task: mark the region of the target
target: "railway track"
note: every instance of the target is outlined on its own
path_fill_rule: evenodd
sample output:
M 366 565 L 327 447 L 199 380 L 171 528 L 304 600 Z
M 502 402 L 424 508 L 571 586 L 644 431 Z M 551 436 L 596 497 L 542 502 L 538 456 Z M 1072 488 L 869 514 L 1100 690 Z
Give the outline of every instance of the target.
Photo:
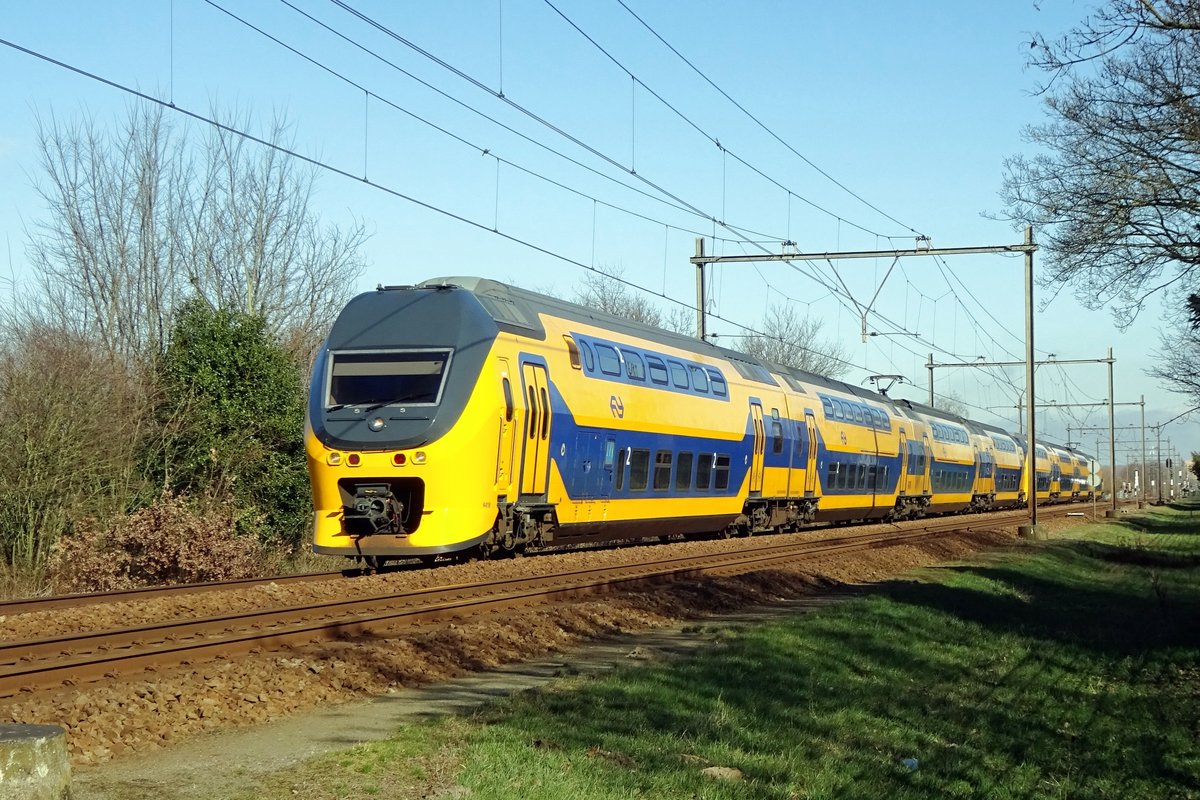
M 308 573 L 297 575 L 242 579 L 118 590 L 113 591 L 28 598 L 0 601 L 0 617 L 34 612 L 59 610 L 92 605 L 133 601 L 154 600 L 196 593 L 252 588 L 272 584 L 281 585 L 338 579 L 342 577 L 353 577 L 361 573 L 357 570 L 344 570 L 336 572 Z M 976 516 L 982 522 L 991 521 L 995 516 L 1017 512 L 993 512 Z M 812 526 L 805 531 L 821 531 L 835 528 L 832 524 Z M 552 548 L 544 552 L 547 556 L 563 552 L 577 552 L 578 549 L 567 550 Z M 1039 508 L 1042 514 L 1051 513 L 1051 509 L 1061 509 L 1067 506 L 1049 506 Z M 1080 506 L 1076 504 L 1069 507 L 1078 510 Z M 394 571 L 396 566 L 384 571 Z
M 778 543 L 757 543 L 752 539 L 738 551 L 688 556 L 666 556 L 635 564 L 412 590 L 399 593 L 271 609 L 0 644 L 0 697 L 117 677 L 261 650 L 282 649 L 323 641 L 379 636 L 395 630 L 440 620 L 490 615 L 510 609 L 623 591 L 656 588 L 703 576 L 727 575 L 767 569 L 803 558 L 925 541 L 952 531 L 984 530 L 1017 525 L 1027 518 L 1022 511 L 977 518 L 957 517 L 932 521 L 919 528 Z M 1066 515 L 1070 506 L 1048 512 L 1048 516 Z

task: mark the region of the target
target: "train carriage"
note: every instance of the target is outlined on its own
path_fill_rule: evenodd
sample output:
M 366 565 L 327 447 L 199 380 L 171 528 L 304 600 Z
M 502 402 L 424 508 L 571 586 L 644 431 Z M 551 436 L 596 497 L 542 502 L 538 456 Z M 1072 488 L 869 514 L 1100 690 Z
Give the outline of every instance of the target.
M 1023 449 L 1011 435 L 997 427 L 978 423 L 973 423 L 985 433 L 990 441 L 993 471 L 994 503 L 997 508 L 1015 507 L 1026 503 L 1026 495 L 1022 487 Z

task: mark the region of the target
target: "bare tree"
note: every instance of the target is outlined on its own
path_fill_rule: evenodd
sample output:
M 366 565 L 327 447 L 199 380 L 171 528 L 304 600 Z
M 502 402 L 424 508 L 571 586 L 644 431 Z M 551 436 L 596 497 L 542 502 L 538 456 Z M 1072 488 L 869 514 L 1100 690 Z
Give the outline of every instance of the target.
M 698 335 L 696 310 L 678 305 L 672 305 L 662 316 L 660 327 L 671 332 L 693 336 Z
M 952 392 L 948 392 L 944 394 L 938 393 L 936 400 L 936 406 L 938 410 L 949 414 L 965 418 L 969 418 L 971 415 L 967 406 L 960 396 Z
M 211 129 L 203 154 L 204 175 L 198 184 L 189 240 L 188 280 L 194 290 L 214 308 L 241 311 L 267 319 L 270 331 L 310 340 L 323 334 L 350 296 L 363 267 L 359 250 L 367 235 L 361 223 L 347 230 L 325 225 L 311 208 L 316 176 L 313 167 L 304 166 L 276 149 L 264 148 L 224 129 Z M 263 139 L 290 147 L 288 125 L 277 119 Z M 252 124 L 246 115 L 229 126 L 245 130 Z
M 1014 156 L 1006 161 L 1002 195 L 1012 220 L 1036 226 L 1048 269 L 1045 282 L 1057 288 L 1070 284 L 1081 302 L 1091 309 L 1111 304 L 1119 325 L 1129 325 L 1152 293 L 1169 286 L 1197 287 L 1200 242 L 1195 235 L 1200 216 L 1200 7 L 1189 0 L 1110 0 L 1082 24 L 1054 43 L 1037 36 L 1033 42 L 1034 64 L 1051 76 L 1044 89 L 1048 122 L 1026 129 L 1026 139 L 1046 152 L 1032 156 Z
M 213 128 L 199 147 L 172 128 L 160 107 L 132 105 L 120 130 L 110 133 L 95 118 L 69 124 L 52 115 L 36 120 L 44 175 L 37 187 L 50 213 L 31 230 L 29 252 L 44 289 L 47 315 L 81 336 L 97 339 L 108 351 L 127 358 L 147 358 L 164 351 L 173 313 L 183 299 L 198 294 L 214 307 L 263 315 L 274 333 L 309 343 L 343 306 L 363 268 L 358 249 L 367 236 L 361 223 L 345 229 L 324 225 L 311 207 L 316 174 L 274 149 L 250 142 L 226 130 Z M 277 120 L 262 139 L 286 143 L 287 125 Z M 249 128 L 251 121 L 244 116 L 230 127 Z
M 1147 370 L 1148 374 L 1162 381 L 1170 391 L 1183 395 L 1200 406 L 1200 297 L 1194 294 L 1188 298 L 1186 320 L 1183 313 L 1178 315 L 1174 327 L 1160 333 L 1160 346 L 1155 356 L 1155 365 Z
M 816 317 L 799 315 L 793 305 L 775 304 L 769 307 L 763 325 L 768 335 L 747 337 L 744 341 L 743 349 L 747 354 L 759 359 L 829 377 L 836 377 L 845 373 L 848 367 L 845 349 L 834 340 L 821 339 L 822 320 Z
M 661 310 L 647 298 L 634 292 L 622 279 L 624 272 L 622 268 L 610 268 L 606 271 L 596 272 L 588 272 L 571 297 L 571 301 L 633 321 L 657 327 L 662 327 L 663 317 Z
M 172 139 L 161 113 L 143 105 L 133 105 L 122 128 L 108 135 L 94 119 L 76 123 L 62 122 L 54 116 L 37 118 L 38 142 L 44 176 L 36 187 L 47 205 L 48 216 L 31 230 L 29 254 L 41 281 L 48 319 L 54 319 L 76 336 L 99 342 L 107 351 L 129 359 L 164 349 L 171 310 L 178 298 L 184 273 L 179 245 L 191 174 L 183 142 Z

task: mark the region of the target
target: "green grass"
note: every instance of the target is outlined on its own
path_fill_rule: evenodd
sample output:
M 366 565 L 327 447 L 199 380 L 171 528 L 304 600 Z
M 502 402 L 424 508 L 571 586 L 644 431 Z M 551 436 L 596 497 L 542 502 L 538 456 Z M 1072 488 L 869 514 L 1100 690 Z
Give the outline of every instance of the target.
M 397 739 L 308 764 L 304 776 L 320 797 L 629 798 L 1200 798 L 1200 519 L 1187 510 L 1161 508 L 1118 522 L 1077 529 L 1066 538 L 963 564 L 922 571 L 881 585 L 869 596 L 780 622 L 732 630 L 704 630 L 721 644 L 685 661 L 623 670 L 599 680 L 574 678 L 506 700 L 475 717 L 406 728 Z M 699 771 L 709 765 L 733 767 L 745 774 L 741 782 L 713 781 Z M 915 772 L 901 761 L 918 758 Z

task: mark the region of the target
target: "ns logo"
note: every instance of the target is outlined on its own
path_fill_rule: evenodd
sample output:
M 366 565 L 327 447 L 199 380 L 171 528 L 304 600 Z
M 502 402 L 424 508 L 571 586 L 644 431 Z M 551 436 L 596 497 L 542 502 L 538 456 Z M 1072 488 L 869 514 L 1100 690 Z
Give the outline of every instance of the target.
M 610 399 L 610 409 L 614 417 L 619 418 L 623 418 L 624 414 L 624 405 L 622 399 L 616 395 L 612 395 Z

